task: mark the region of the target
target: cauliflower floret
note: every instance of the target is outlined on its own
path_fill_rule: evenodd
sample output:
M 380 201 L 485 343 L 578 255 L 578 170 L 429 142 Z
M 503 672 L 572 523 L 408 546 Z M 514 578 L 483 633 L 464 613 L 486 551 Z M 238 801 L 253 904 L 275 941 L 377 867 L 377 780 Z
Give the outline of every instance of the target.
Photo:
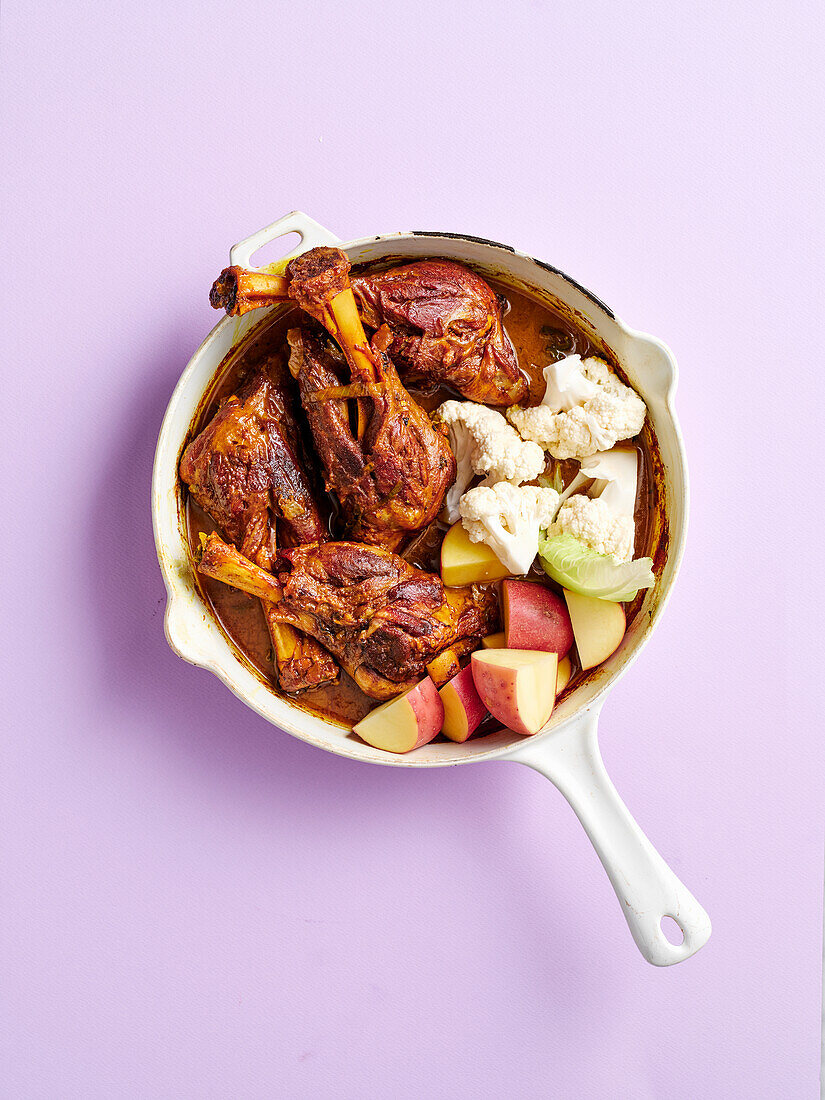
M 546 386 L 542 404 L 527 409 L 516 406 L 507 410 L 507 417 L 524 439 L 535 441 L 557 459 L 583 458 L 612 448 L 617 441 L 633 437 L 641 431 L 646 413 L 646 405 L 631 388 L 622 383 L 603 360 L 593 357 L 582 361 L 578 354 L 544 368 Z
M 460 499 L 459 506 L 462 523 L 472 542 L 485 542 L 512 574 L 522 575 L 528 572 L 538 552 L 539 532 L 550 525 L 558 505 L 559 495 L 555 489 L 526 485 L 517 487 L 507 482 L 500 482 L 492 486 L 478 486 L 465 493 Z
M 595 479 L 587 493 L 592 498 L 598 498 L 606 508 L 615 515 L 626 517 L 631 521 L 630 555 L 632 559 L 635 547 L 635 523 L 634 519 L 638 484 L 638 455 L 634 449 L 622 448 L 618 447 L 581 460 L 581 474 Z
M 500 412 L 480 404 L 466 401 L 448 400 L 437 409 L 434 418 L 448 425 L 450 445 L 457 462 L 457 476 L 445 499 L 448 522 L 453 523 L 459 519 L 459 501 L 475 474 L 485 475 L 485 485 L 491 485 L 500 482 L 508 482 L 515 485 L 535 479 L 543 471 L 545 464 L 544 452 L 536 442 L 524 442 Z
M 549 406 L 554 412 L 567 411 L 578 405 L 582 405 L 598 393 L 599 386 L 595 378 L 591 379 L 583 372 L 580 354 L 573 354 L 544 368 L 545 390 L 541 405 Z M 594 359 L 593 363 L 600 362 Z
M 548 537 L 565 534 L 572 535 L 598 553 L 610 555 L 619 563 L 631 561 L 633 557 L 635 529 L 633 515 L 617 514 L 600 498 L 592 499 L 585 495 L 575 495 L 564 503 L 547 532 Z

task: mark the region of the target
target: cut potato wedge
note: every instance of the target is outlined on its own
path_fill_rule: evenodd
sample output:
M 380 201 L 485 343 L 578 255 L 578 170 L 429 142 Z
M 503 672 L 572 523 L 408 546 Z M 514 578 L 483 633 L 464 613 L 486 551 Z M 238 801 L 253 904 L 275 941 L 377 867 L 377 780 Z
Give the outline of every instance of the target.
M 558 665 L 558 654 L 532 650 L 490 649 L 473 652 L 471 664 L 475 686 L 482 701 L 493 716 L 514 731 L 526 735 L 538 733 L 546 724 L 551 715 L 555 701 Z
M 441 732 L 449 739 L 456 742 L 464 742 L 474 733 L 486 716 L 487 710 L 475 687 L 472 668 L 469 664 L 439 691 L 444 707 L 444 719 Z
M 573 643 L 573 632 L 569 613 L 563 599 L 544 584 L 511 578 L 503 581 L 501 588 L 501 601 L 505 627 L 506 642 L 507 648 L 538 650 L 557 653 L 560 659 L 567 654 Z
M 511 575 L 509 571 L 485 543 L 473 543 L 459 520 L 447 533 L 442 543 L 441 552 L 441 574 L 443 583 L 448 586 L 455 587 L 481 582 L 498 580 Z
M 564 597 L 569 611 L 579 659 L 583 670 L 594 668 L 608 658 L 620 645 L 626 629 L 626 619 L 623 604 L 578 594 L 564 589 Z
M 440 732 L 444 717 L 444 706 L 434 683 L 428 676 L 405 694 L 378 707 L 353 727 L 354 732 L 373 747 L 395 753 L 406 753 L 429 742 Z
M 503 631 L 482 638 L 481 644 L 484 649 L 500 649 L 506 647 L 506 636 L 504 631 Z
M 557 698 L 561 694 L 571 679 L 572 673 L 572 665 L 569 657 L 565 657 L 559 661 L 557 674 L 556 693 Z

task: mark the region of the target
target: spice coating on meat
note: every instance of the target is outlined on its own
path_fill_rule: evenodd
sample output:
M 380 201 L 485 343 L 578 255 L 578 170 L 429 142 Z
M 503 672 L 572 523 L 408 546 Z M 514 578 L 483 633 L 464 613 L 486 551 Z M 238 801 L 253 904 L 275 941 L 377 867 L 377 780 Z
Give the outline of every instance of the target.
M 288 391 L 262 370 L 251 377 L 236 394 L 226 399 L 201 433 L 187 447 L 180 462 L 180 475 L 196 501 L 244 556 L 263 568 L 271 570 L 276 551 L 276 521 L 280 538 L 284 543 L 313 542 L 326 537 L 326 529 L 299 459 L 298 437 Z M 336 680 L 338 673 L 334 660 L 311 639 L 295 637 L 292 631 L 282 630 L 270 604 L 264 601 L 264 611 L 277 658 L 279 681 L 286 691 L 295 692 Z
M 351 387 L 342 386 L 341 367 L 309 329 L 292 329 L 288 334 L 291 351 L 289 367 L 298 382 L 301 399 L 324 470 L 328 490 L 336 494 L 346 517 L 351 539 L 395 549 L 409 533 L 428 525 L 439 512 L 446 492 L 455 477 L 456 465 L 445 436 L 434 429 L 425 411 L 413 401 L 400 382 L 396 370 L 380 346 L 380 336 L 374 338 L 371 350 L 376 380 L 357 378 Z M 342 390 L 357 395 L 365 429 L 359 439 L 350 424 L 346 399 L 333 396 Z
M 429 260 L 396 267 L 380 273 L 350 278 L 363 322 L 374 328 L 387 323 L 394 336 L 389 352 L 406 382 L 428 385 L 449 384 L 467 399 L 488 405 L 511 405 L 526 399 L 528 388 L 526 377 L 519 370 L 515 353 L 503 329 L 501 305 L 497 296 L 482 278 L 462 265 L 443 260 Z
M 297 431 L 286 390 L 274 384 L 264 371 L 252 376 L 237 393 L 224 401 L 211 421 L 184 451 L 179 470 L 196 501 L 244 555 L 266 568 L 272 567 L 274 518 L 279 518 L 281 539 L 291 544 L 315 541 L 323 537 L 324 526 L 307 477 L 298 459 Z
M 313 318 L 328 326 L 329 303 L 350 288 L 364 323 L 375 329 L 386 323 L 394 334 L 390 352 L 404 381 L 425 386 L 450 385 L 469 400 L 494 406 L 518 404 L 527 398 L 528 386 L 502 324 L 502 301 L 482 277 L 461 264 L 441 259 L 418 261 L 372 274 L 349 276 L 350 263 L 340 249 L 319 246 L 291 261 L 284 277 L 233 267 L 224 270 L 211 288 L 210 301 L 214 308 L 222 308 L 232 316 L 292 298 Z
M 424 674 L 426 664 L 447 648 L 457 647 L 464 652 L 476 646 L 482 637 L 497 630 L 499 619 L 498 603 L 493 589 L 478 585 L 446 590 L 438 576 L 417 569 L 386 549 L 352 542 L 331 542 L 314 546 L 302 546 L 281 551 L 280 557 L 289 564 L 289 572 L 278 573 L 283 595 L 277 606 L 278 617 L 317 639 L 336 656 L 364 693 L 376 699 L 388 699 L 414 685 Z

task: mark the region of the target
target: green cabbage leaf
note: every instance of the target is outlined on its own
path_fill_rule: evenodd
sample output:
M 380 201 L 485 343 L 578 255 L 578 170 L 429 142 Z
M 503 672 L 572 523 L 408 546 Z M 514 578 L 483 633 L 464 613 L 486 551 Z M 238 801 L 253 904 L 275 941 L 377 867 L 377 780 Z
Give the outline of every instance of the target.
M 651 558 L 642 558 L 626 563 L 617 563 L 612 556 L 596 552 L 570 534 L 560 534 L 549 537 L 542 531 L 539 541 L 539 560 L 547 575 L 568 590 L 584 595 L 615 602 L 626 602 L 632 600 L 640 589 L 652 587 L 655 582 Z

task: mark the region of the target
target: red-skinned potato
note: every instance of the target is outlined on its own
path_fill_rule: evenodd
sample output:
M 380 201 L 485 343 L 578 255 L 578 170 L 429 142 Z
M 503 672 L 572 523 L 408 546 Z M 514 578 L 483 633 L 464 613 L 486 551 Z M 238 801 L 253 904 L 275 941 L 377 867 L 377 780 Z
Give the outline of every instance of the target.
M 490 649 L 473 652 L 471 664 L 475 686 L 482 701 L 494 717 L 515 732 L 527 735 L 538 733 L 546 724 L 551 715 L 555 701 L 558 663 L 558 654 L 532 650 Z
M 590 597 L 564 590 L 564 595 L 570 615 L 579 659 L 583 670 L 594 668 L 607 659 L 620 645 L 626 629 L 626 617 L 622 604 Z
M 464 742 L 471 736 L 486 717 L 487 710 L 475 687 L 471 665 L 468 665 L 439 690 L 444 708 L 444 720 L 441 732 L 449 739 L 456 742 Z
M 428 743 L 440 732 L 444 718 L 444 707 L 434 682 L 428 676 L 404 694 L 374 709 L 352 729 L 372 747 L 395 753 L 406 753 Z
M 560 659 L 568 653 L 573 643 L 574 637 L 570 615 L 564 600 L 542 583 L 509 579 L 502 582 L 501 591 L 501 601 L 505 627 L 506 647 L 513 649 L 538 650 L 557 653 Z

